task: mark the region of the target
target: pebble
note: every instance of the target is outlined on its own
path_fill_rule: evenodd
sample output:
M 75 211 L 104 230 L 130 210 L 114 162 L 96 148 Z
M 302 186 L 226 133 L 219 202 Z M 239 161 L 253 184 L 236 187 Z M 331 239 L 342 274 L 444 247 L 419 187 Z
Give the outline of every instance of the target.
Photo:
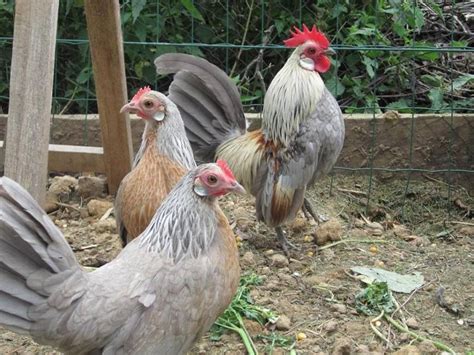
M 291 326 L 291 322 L 290 318 L 285 315 L 280 315 L 278 319 L 275 324 L 276 329 L 278 330 L 285 331 L 289 330 Z
M 329 333 L 336 331 L 338 327 L 338 323 L 336 321 L 332 320 L 331 320 L 326 323 L 325 324 L 323 328 L 325 328 L 323 329 Z
M 331 305 L 331 310 L 338 313 L 343 314 L 347 313 L 347 307 L 343 304 L 336 303 Z
M 103 178 L 92 176 L 81 176 L 78 180 L 77 193 L 83 198 L 87 198 L 94 197 L 92 198 L 103 197 L 106 195 L 107 187 L 105 179 Z
M 46 213 L 50 213 L 56 211 L 59 207 L 58 202 L 58 196 L 55 194 L 49 191 L 47 191 L 46 194 L 46 200 L 43 206 L 42 206 Z
M 410 234 L 410 232 L 407 227 L 406 227 L 402 225 L 395 224 L 393 227 L 393 232 L 396 236 L 401 237 L 402 237 L 406 236 Z
M 113 203 L 109 201 L 92 199 L 88 202 L 87 207 L 89 214 L 89 215 L 93 216 L 102 217 L 112 206 L 113 208 Z
M 78 180 L 72 176 L 66 175 L 64 176 L 57 176 L 52 179 L 51 184 L 48 191 L 54 194 L 61 200 L 68 200 L 70 196 L 76 189 L 78 185 Z
M 331 353 L 333 355 L 348 355 L 352 354 L 352 343 L 351 339 L 345 338 L 340 338 L 335 341 L 333 349 Z
M 409 328 L 414 329 L 419 329 L 419 325 L 415 318 L 411 317 L 406 320 L 406 324 Z
M 244 253 L 244 254 L 240 259 L 240 265 L 243 267 L 249 267 L 255 265 L 255 257 L 253 253 L 254 252 L 248 251 Z
M 289 264 L 288 258 L 285 256 L 281 254 L 275 254 L 270 257 L 271 262 L 271 266 L 272 265 L 279 268 L 283 267 L 287 267 Z

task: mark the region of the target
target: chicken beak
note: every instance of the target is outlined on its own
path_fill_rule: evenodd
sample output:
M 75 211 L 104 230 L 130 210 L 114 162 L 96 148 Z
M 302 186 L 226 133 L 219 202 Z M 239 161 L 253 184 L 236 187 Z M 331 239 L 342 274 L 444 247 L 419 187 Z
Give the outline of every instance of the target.
M 336 51 L 333 48 L 329 47 L 325 50 L 324 54 L 332 56 L 330 55 L 336 55 Z
M 245 188 L 240 184 L 236 181 L 233 181 L 229 190 L 235 193 L 241 194 L 245 194 L 246 192 Z
M 136 113 L 138 112 L 138 108 L 134 105 L 136 104 L 132 102 L 125 104 L 120 110 L 120 113 L 128 112 L 131 113 Z

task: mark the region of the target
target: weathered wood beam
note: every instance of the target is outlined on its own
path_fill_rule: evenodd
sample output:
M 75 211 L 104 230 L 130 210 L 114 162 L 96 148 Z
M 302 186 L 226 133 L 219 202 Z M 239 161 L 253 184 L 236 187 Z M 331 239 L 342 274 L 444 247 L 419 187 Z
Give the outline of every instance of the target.
M 27 189 L 30 194 L 41 204 L 44 202 L 46 192 L 48 148 L 52 99 L 54 63 L 59 0 L 16 0 L 15 5 L 14 34 L 10 83 L 9 116 L 6 138 L 5 167 L 5 175 L 15 180 Z
M 48 149 L 49 153 L 48 158 L 48 171 L 69 172 L 86 172 L 105 173 L 105 168 L 103 150 L 101 147 L 82 146 L 66 145 L 50 144 Z M 4 142 L 0 140 L 0 165 L 4 158 Z
M 105 168 L 107 176 L 109 191 L 115 194 L 123 177 L 130 171 L 133 151 L 132 146 L 130 125 L 127 113 L 119 114 L 120 109 L 127 101 L 127 96 L 120 13 L 119 0 L 85 0 L 87 27 L 90 43 L 96 90 L 98 101 Z

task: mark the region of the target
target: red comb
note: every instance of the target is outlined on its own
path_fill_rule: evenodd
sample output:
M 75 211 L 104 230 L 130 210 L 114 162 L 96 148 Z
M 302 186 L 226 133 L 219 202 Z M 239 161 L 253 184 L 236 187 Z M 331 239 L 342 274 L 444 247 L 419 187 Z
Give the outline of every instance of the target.
M 235 180 L 235 178 L 232 171 L 228 165 L 225 160 L 219 159 L 218 159 L 216 163 L 218 163 L 217 164 L 225 174 L 227 176 Z
M 145 87 L 139 89 L 135 95 L 133 97 L 131 101 L 135 101 L 139 100 L 142 95 L 151 91 L 150 87 L 149 86 L 145 86 Z
M 329 42 L 325 35 L 317 30 L 315 24 L 310 31 L 307 26 L 303 23 L 303 32 L 294 25 L 293 30 L 294 31 L 290 30 L 292 37 L 284 41 L 285 47 L 296 47 L 306 42 L 306 41 L 311 40 L 319 44 L 323 50 L 329 47 Z

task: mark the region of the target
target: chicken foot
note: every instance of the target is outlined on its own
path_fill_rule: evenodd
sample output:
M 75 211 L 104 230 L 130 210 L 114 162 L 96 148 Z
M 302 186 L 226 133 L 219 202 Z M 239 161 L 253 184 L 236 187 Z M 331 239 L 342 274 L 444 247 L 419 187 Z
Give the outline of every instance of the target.
M 285 235 L 282 228 L 278 225 L 275 229 L 278 239 L 279 242 L 286 256 L 289 257 L 289 246 L 293 249 L 300 250 L 300 249 L 301 248 L 294 244 L 289 241 L 288 240 Z
M 305 197 L 302 209 L 304 215 L 308 220 L 312 218 L 319 224 L 328 221 L 329 218 L 327 216 L 320 214 L 316 212 L 315 211 L 310 201 Z

